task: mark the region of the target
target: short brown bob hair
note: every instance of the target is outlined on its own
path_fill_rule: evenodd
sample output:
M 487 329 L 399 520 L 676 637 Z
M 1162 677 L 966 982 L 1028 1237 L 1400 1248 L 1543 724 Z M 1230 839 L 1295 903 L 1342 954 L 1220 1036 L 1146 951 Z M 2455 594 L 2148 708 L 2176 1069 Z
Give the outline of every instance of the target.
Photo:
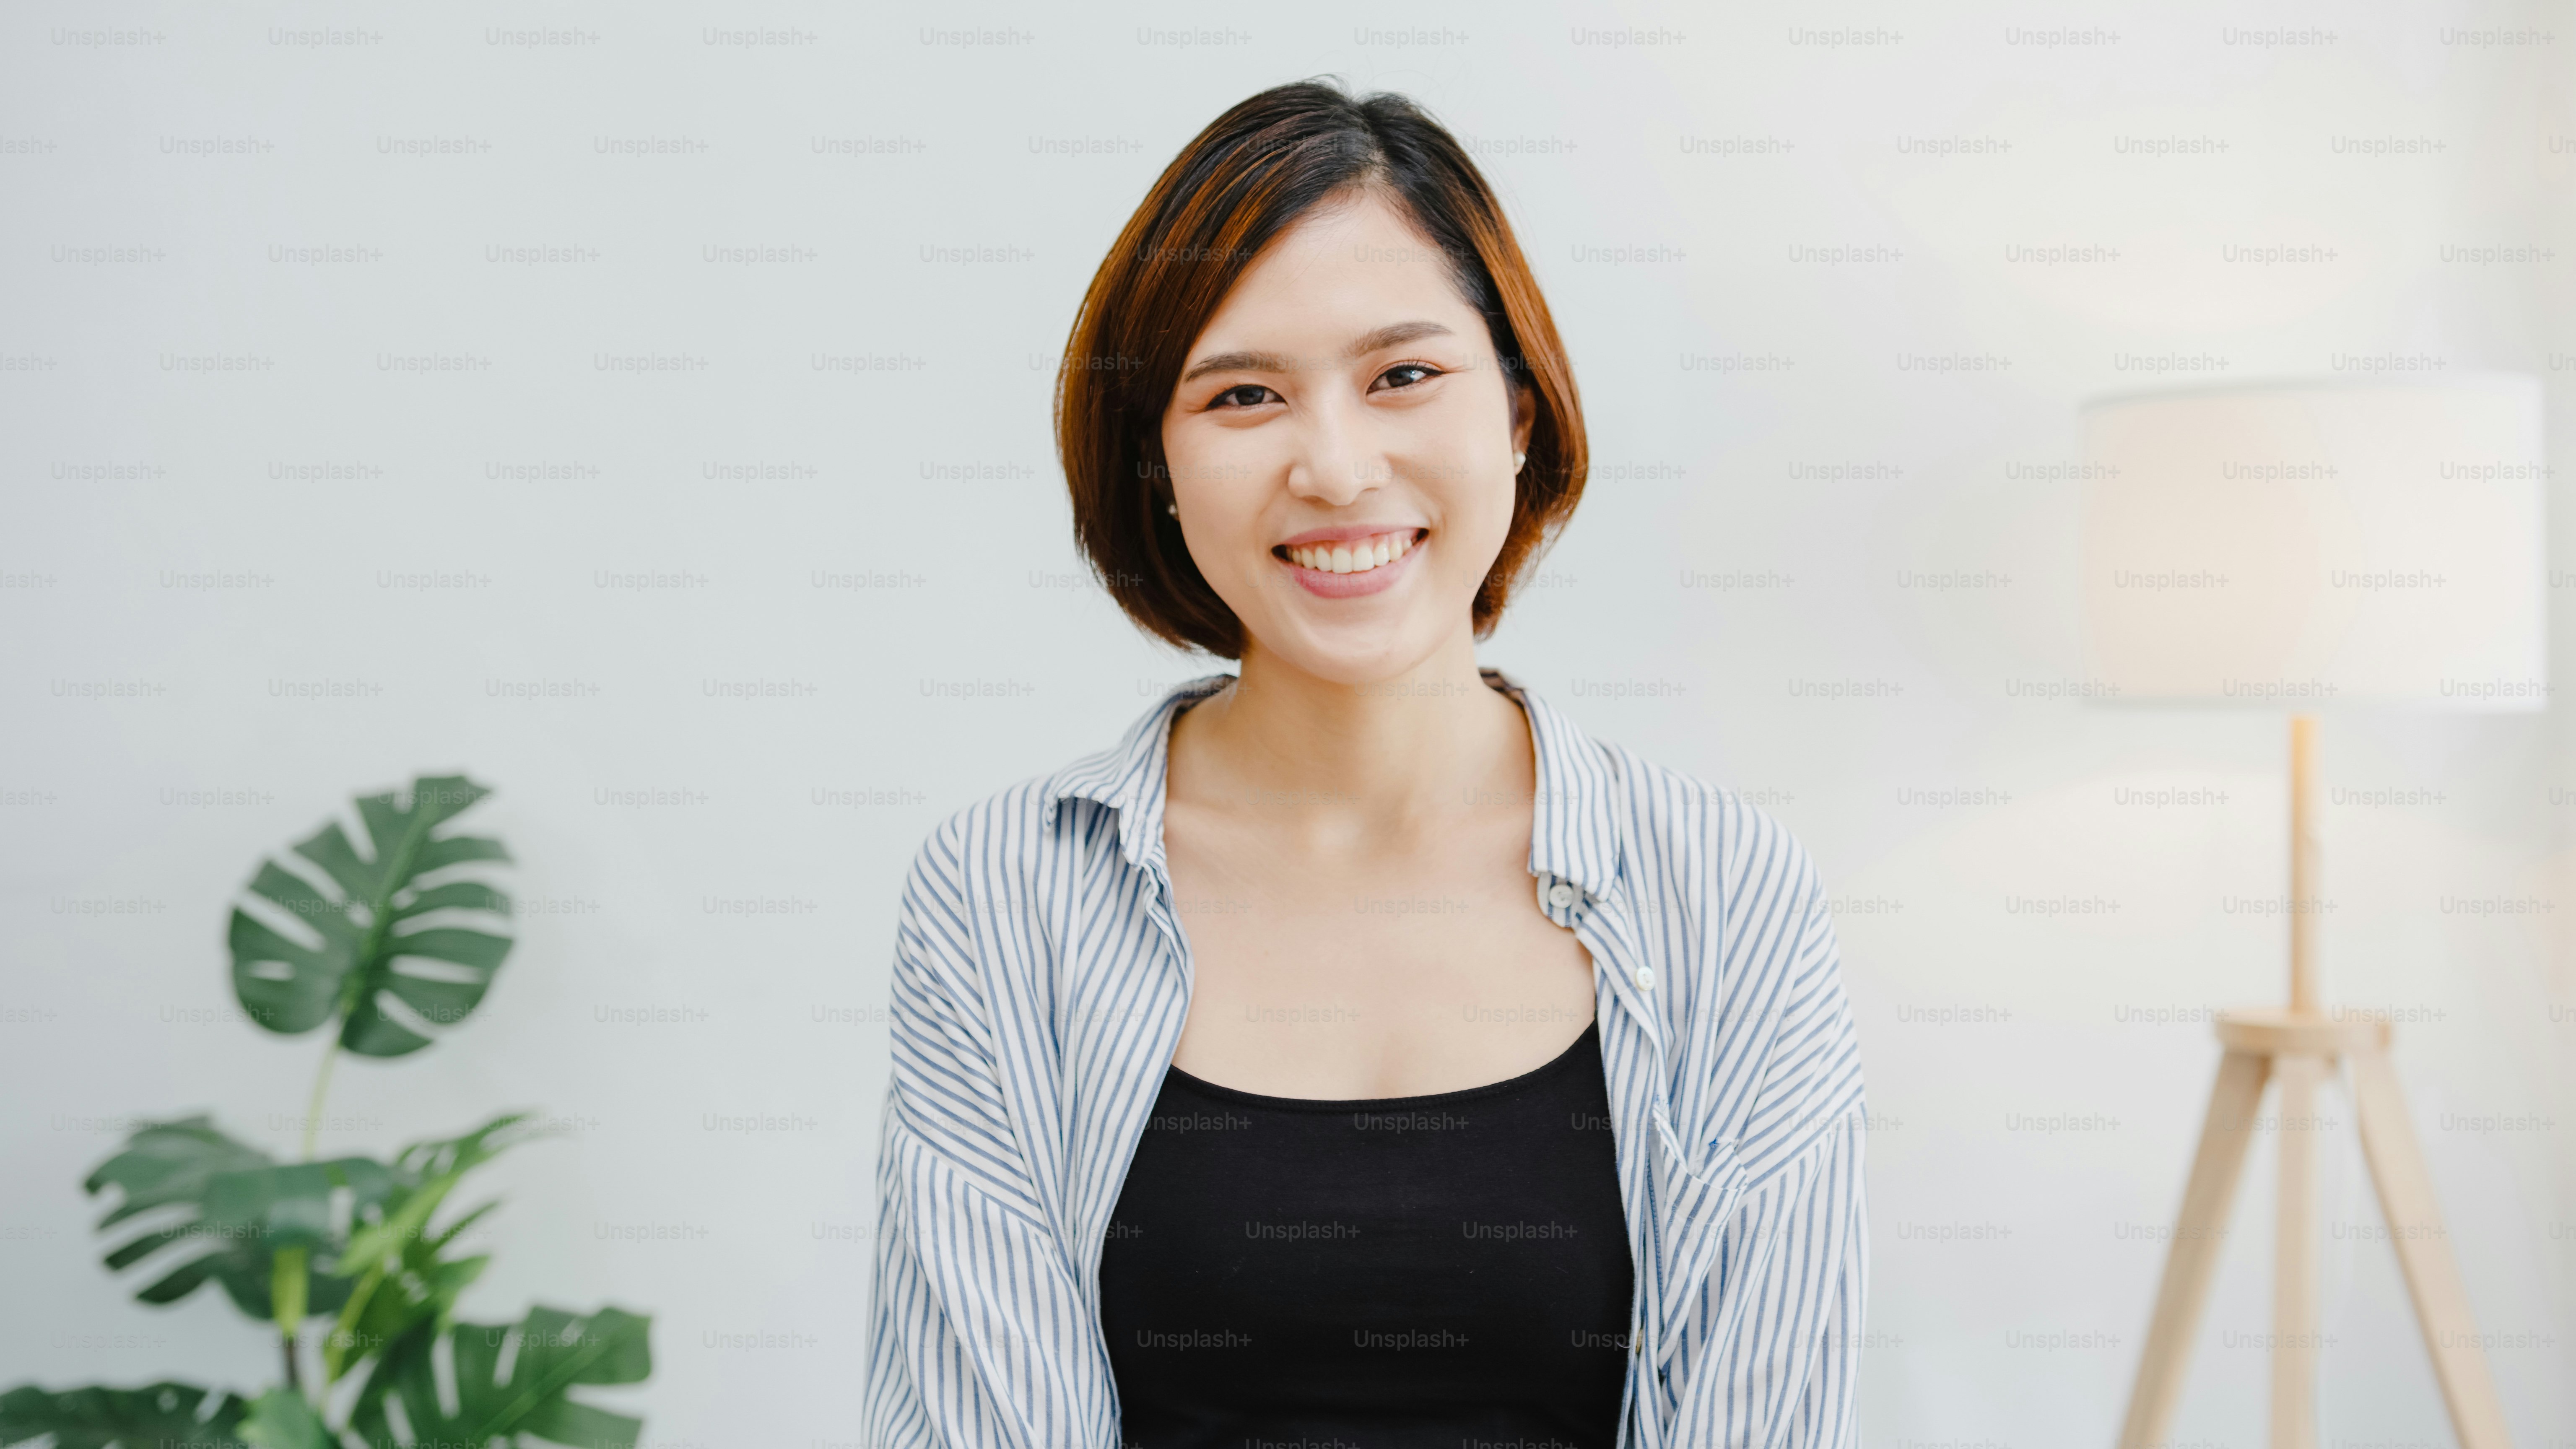
M 1141 628 L 1171 643 L 1239 659 L 1245 631 L 1188 555 L 1172 500 L 1160 425 L 1191 345 L 1262 249 L 1316 204 L 1360 188 L 1379 188 L 1448 259 L 1459 292 L 1484 317 L 1506 381 L 1529 394 L 1533 420 L 1508 535 L 1472 606 L 1475 636 L 1488 636 L 1523 568 L 1571 515 L 1586 481 L 1587 445 L 1574 378 L 1539 287 L 1489 186 L 1454 137 L 1408 99 L 1385 92 L 1356 99 L 1333 84 L 1310 81 L 1277 86 L 1235 105 L 1198 134 L 1164 170 L 1097 271 L 1077 315 L 1055 385 L 1055 427 L 1079 545 L 1114 599 Z

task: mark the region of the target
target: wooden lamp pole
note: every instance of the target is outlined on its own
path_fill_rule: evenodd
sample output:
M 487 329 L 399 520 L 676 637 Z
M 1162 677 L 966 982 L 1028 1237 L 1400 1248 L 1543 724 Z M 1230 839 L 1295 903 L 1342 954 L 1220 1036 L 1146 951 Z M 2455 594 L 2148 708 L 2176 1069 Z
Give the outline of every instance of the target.
M 2291 720 L 2290 998 L 2288 1007 L 2221 1013 L 2216 1029 L 2224 1050 L 2167 1259 L 2121 1434 L 2120 1449 L 2163 1449 L 2267 1078 L 2279 1083 L 2279 1137 L 2270 1424 L 2270 1449 L 2316 1449 L 2315 1383 L 2319 1322 L 2316 1162 L 2318 1092 L 2339 1062 L 2348 1065 L 2364 1154 L 2461 1449 L 2511 1449 L 2508 1432 L 2400 1088 L 2388 1058 L 2388 1022 L 2330 1017 L 2321 1006 L 2316 964 L 2316 919 L 2321 910 L 2314 760 L 2315 717 L 2301 714 Z

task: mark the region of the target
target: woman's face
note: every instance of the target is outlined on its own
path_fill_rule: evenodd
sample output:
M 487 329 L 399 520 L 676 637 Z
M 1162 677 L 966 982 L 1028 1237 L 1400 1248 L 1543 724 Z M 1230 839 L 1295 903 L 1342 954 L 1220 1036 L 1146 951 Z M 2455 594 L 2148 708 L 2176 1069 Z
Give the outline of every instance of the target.
M 1192 346 L 1161 427 L 1183 534 L 1194 563 L 1247 630 L 1246 655 L 1263 650 L 1308 673 L 1344 684 L 1397 677 L 1470 630 L 1473 598 L 1502 547 L 1513 513 L 1516 452 L 1527 444 L 1526 408 L 1502 374 L 1483 318 L 1462 299 L 1443 256 L 1373 190 L 1317 207 L 1276 240 L 1242 276 Z

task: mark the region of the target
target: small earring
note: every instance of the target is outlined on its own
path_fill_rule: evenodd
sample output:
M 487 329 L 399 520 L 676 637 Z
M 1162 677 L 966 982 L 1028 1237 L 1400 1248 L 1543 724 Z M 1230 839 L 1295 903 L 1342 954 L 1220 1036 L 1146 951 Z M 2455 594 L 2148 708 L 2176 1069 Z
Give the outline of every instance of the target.
M 1176 501 L 1172 502 L 1167 502 L 1167 513 L 1176 518 L 1178 514 Z
M 1515 452 L 1514 457 L 1515 473 L 1521 471 L 1525 464 L 1526 452 Z

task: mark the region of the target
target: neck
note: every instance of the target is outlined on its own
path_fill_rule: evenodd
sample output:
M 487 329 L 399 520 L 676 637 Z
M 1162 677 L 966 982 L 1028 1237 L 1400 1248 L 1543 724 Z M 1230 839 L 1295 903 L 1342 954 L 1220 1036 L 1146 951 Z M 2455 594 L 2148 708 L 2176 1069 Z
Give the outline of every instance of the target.
M 1351 683 L 1321 678 L 1250 642 L 1242 658 L 1238 682 L 1186 711 L 1174 726 L 1171 781 L 1175 797 L 1262 814 L 1382 826 L 1458 814 L 1484 791 L 1526 792 L 1536 773 L 1525 714 L 1513 701 L 1486 685 L 1477 671 L 1472 636 L 1462 628 L 1452 641 L 1412 668 L 1385 679 Z

